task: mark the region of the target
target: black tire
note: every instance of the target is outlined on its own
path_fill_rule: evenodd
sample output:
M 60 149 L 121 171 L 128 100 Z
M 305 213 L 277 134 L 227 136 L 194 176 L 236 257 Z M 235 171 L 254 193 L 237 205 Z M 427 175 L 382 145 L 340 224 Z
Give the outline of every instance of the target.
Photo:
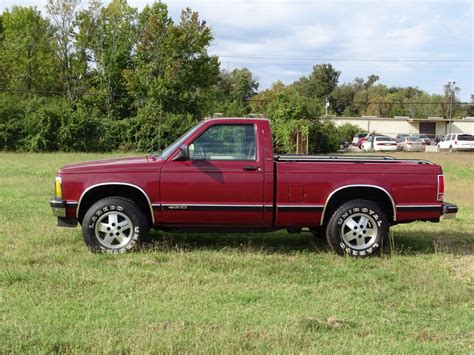
M 348 255 L 356 257 L 364 257 L 372 255 L 378 255 L 388 244 L 389 221 L 382 209 L 376 203 L 366 200 L 359 199 L 346 202 L 334 212 L 329 221 L 326 230 L 326 237 L 329 245 L 338 255 Z
M 93 251 L 107 253 L 122 253 L 131 251 L 137 249 L 140 245 L 141 240 L 145 237 L 149 229 L 147 219 L 143 212 L 137 207 L 133 201 L 125 198 L 113 196 L 105 198 L 100 200 L 91 206 L 85 215 L 82 225 L 82 230 L 83 238 L 87 246 Z

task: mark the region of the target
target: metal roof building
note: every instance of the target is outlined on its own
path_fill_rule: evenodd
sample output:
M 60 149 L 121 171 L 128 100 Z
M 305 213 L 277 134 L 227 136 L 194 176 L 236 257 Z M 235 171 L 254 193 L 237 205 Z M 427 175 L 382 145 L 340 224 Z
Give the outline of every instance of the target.
M 365 132 L 370 132 L 374 131 L 378 133 L 394 137 L 399 133 L 418 134 L 445 135 L 449 133 L 461 133 L 474 134 L 474 117 L 466 117 L 462 119 L 445 119 L 441 117 L 417 118 L 412 118 L 404 116 L 397 116 L 393 118 L 385 118 L 373 116 L 364 116 L 360 117 L 334 117 L 335 125 L 339 126 L 348 123 L 358 126 Z

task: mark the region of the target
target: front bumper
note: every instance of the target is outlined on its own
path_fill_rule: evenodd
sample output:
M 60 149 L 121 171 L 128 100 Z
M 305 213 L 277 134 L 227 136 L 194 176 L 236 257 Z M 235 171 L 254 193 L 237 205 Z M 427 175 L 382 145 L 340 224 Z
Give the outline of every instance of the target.
M 48 201 L 52 210 L 53 215 L 57 217 L 66 217 L 66 201 L 61 199 L 53 198 Z
M 64 200 L 55 198 L 53 198 L 48 201 L 52 210 L 53 215 L 57 217 L 58 221 L 58 226 L 63 227 L 73 227 L 77 226 L 77 219 L 73 218 L 68 218 L 66 208 L 68 203 Z
M 454 204 L 446 202 L 444 202 L 442 208 L 442 214 L 444 218 L 455 218 L 458 211 L 458 206 Z

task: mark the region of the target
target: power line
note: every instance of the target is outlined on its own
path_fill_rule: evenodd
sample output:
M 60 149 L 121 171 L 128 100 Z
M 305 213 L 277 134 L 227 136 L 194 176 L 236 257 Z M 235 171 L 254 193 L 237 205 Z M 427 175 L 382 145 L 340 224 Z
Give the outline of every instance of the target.
M 451 103 L 447 102 L 422 102 L 415 101 L 415 102 L 393 101 L 385 101 L 381 102 L 367 101 L 351 101 L 351 104 L 356 104 L 379 105 L 386 105 L 384 104 L 391 105 L 399 104 L 414 105 L 448 105 Z M 251 98 L 250 101 L 259 102 L 266 102 L 273 101 L 270 99 L 257 99 Z M 455 102 L 454 105 L 474 105 L 474 103 L 466 102 Z
M 266 56 L 254 55 L 245 55 L 223 54 L 213 54 L 219 57 L 226 58 L 268 60 L 300 60 L 305 61 L 309 60 L 316 61 L 329 61 L 352 62 L 424 62 L 474 62 L 474 58 L 469 57 L 461 58 L 439 58 L 417 57 L 322 57 L 288 56 L 270 55 Z

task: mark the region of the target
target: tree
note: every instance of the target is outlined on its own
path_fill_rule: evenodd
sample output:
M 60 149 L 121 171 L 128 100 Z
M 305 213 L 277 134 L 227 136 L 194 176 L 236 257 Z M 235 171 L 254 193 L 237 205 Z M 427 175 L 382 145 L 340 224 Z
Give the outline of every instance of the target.
M 341 85 L 335 88 L 332 93 L 331 108 L 337 115 L 342 116 L 353 116 L 358 115 L 357 110 L 353 107 L 353 103 L 355 95 L 357 91 L 356 87 L 351 83 Z
M 457 95 L 460 91 L 459 87 L 455 86 L 455 82 L 453 83 L 449 82 L 443 86 L 445 102 L 443 105 L 445 112 L 445 117 L 450 118 L 456 118 L 454 117 L 460 118 L 462 114 L 461 105 L 459 105 L 459 101 Z
M 3 75 L 2 85 L 10 90 L 24 92 L 56 91 L 60 86 L 60 82 L 57 71 L 58 63 L 54 55 L 55 50 L 51 27 L 47 20 L 43 19 L 36 8 L 13 6 L 11 10 L 3 12 L 2 21 L 0 68 Z
M 74 21 L 77 8 L 80 3 L 80 0 L 48 0 L 46 7 L 47 11 L 53 22 L 54 32 L 58 47 L 58 54 L 61 65 L 61 80 L 64 84 L 67 97 L 71 100 L 74 98 L 73 91 L 73 57 L 74 51 L 73 47 L 74 31 Z
M 471 104 L 467 105 L 465 112 L 466 110 L 466 116 L 469 117 L 474 117 L 474 94 L 471 94 L 470 99 L 470 103 Z
M 3 57 L 5 52 L 4 28 L 4 25 L 3 14 L 0 14 L 0 88 L 2 88 L 6 87 L 7 83 L 7 70 L 6 68 L 7 64 Z
M 126 0 L 113 0 L 103 9 L 97 1 L 91 2 L 89 8 L 79 13 L 77 19 L 79 32 L 76 37 L 78 49 L 87 55 L 87 59 L 93 63 L 90 81 L 92 87 L 89 91 L 93 105 L 105 108 L 105 113 L 108 117 L 119 118 L 128 117 L 131 113 L 131 100 L 127 94 L 124 72 L 132 68 L 133 64 L 133 53 L 136 42 L 136 33 L 137 11 L 128 5 Z
M 227 116 L 242 116 L 250 112 L 249 102 L 256 94 L 259 85 L 252 73 L 246 68 L 234 69 L 233 71 L 229 72 L 225 70 L 221 71 L 218 82 L 216 86 L 216 102 L 214 111 L 218 112 L 222 112 Z
M 272 84 L 271 88 L 265 90 L 259 93 L 251 98 L 249 104 L 251 112 L 257 113 L 261 113 L 265 112 L 268 104 L 275 100 L 277 96 L 285 91 L 287 87 L 283 83 L 283 82 L 278 80 Z
M 146 104 L 150 100 L 154 100 L 158 105 L 160 112 L 179 113 L 189 113 L 196 117 L 201 117 L 211 110 L 212 94 L 212 89 L 218 80 L 219 72 L 219 65 L 217 57 L 208 55 L 207 50 L 213 38 L 210 28 L 206 25 L 205 21 L 201 21 L 197 12 L 193 12 L 188 8 L 182 11 L 179 24 L 174 24 L 168 13 L 167 6 L 159 1 L 150 6 L 146 6 L 139 17 L 138 26 L 138 39 L 134 64 L 134 69 L 126 71 L 127 87 L 130 94 L 134 99 L 134 103 L 138 109 Z
M 379 76 L 377 75 L 369 75 L 366 82 L 364 83 L 364 87 L 367 89 L 371 87 L 376 82 L 379 80 Z
M 265 107 L 265 117 L 270 119 L 273 132 L 275 152 L 292 153 L 296 152 L 296 135 L 307 136 L 309 131 L 310 122 L 317 122 L 322 112 L 322 106 L 310 98 L 302 96 L 293 87 L 289 87 L 278 93 L 274 97 Z
M 314 66 L 311 74 L 307 77 L 303 77 L 296 81 L 293 85 L 298 92 L 304 96 L 318 99 L 321 103 L 325 102 L 326 98 L 329 98 L 332 92 L 337 86 L 341 72 L 334 69 L 331 64 L 322 64 Z

